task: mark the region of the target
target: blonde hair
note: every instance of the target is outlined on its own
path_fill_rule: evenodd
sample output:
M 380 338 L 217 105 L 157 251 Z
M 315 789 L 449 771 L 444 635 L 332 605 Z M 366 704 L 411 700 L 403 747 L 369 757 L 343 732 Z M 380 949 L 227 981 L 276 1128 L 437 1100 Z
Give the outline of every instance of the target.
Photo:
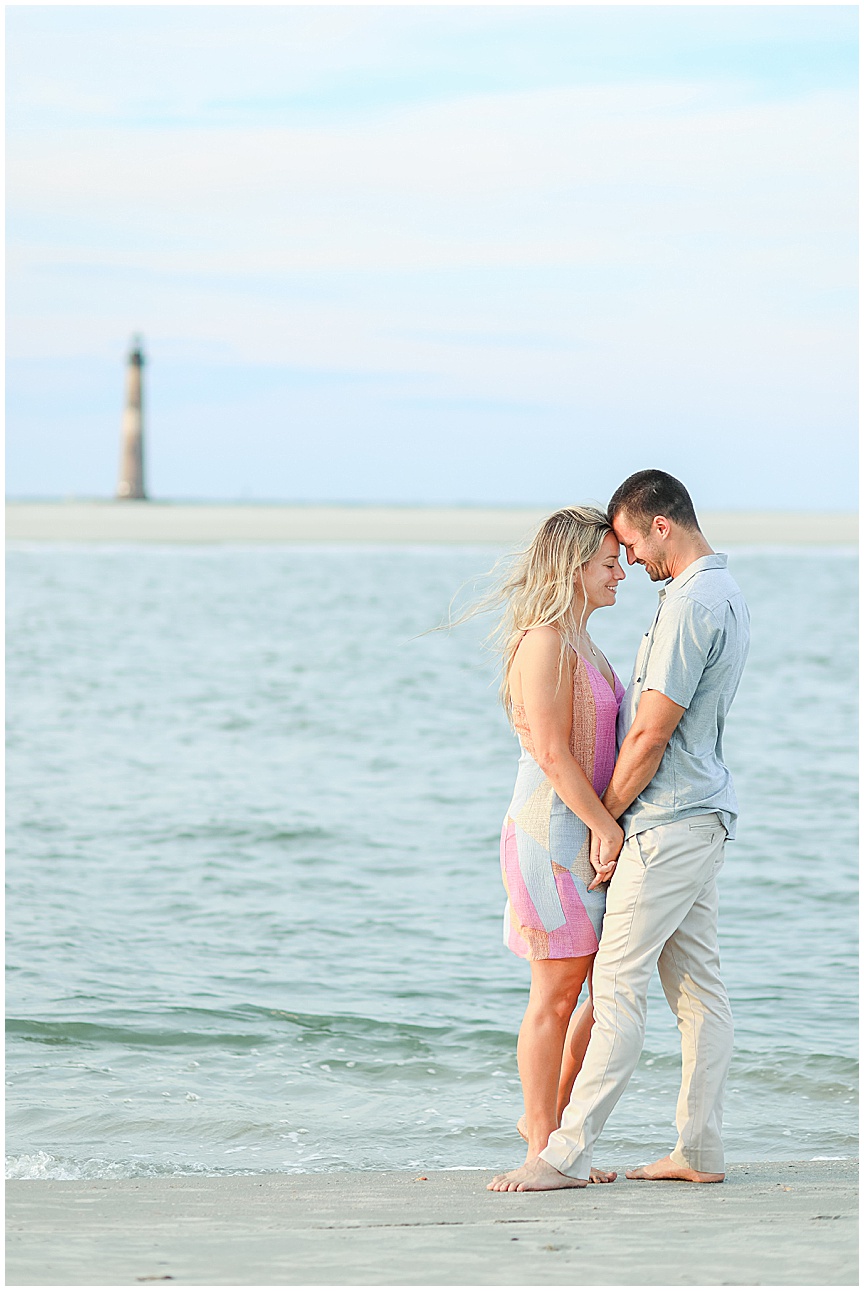
M 510 714 L 509 674 L 518 647 L 526 631 L 541 626 L 554 626 L 561 639 L 558 669 L 559 686 L 568 655 L 568 641 L 582 631 L 587 613 L 581 568 L 596 555 L 611 527 L 605 513 L 594 506 L 574 506 L 557 511 L 543 522 L 527 548 L 514 554 L 506 571 L 489 593 L 456 621 L 460 622 L 503 605 L 504 611 L 488 640 L 501 658 L 501 681 L 499 696 L 506 711 Z

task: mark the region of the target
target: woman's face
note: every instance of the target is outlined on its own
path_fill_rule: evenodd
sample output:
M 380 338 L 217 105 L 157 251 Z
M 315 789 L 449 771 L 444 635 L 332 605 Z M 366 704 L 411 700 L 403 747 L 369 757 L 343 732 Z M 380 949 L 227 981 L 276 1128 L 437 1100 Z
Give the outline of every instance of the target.
M 626 577 L 619 560 L 619 543 L 613 532 L 605 536 L 599 551 L 581 568 L 581 577 L 584 582 L 588 610 L 615 604 L 618 583 Z

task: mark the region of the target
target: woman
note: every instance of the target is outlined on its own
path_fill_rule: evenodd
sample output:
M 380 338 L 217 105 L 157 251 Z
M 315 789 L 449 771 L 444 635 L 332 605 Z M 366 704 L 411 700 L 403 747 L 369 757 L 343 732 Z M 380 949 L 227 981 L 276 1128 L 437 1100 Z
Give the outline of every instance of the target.
M 573 1014 L 598 946 L 605 904 L 605 884 L 612 875 L 625 835 L 601 802 L 614 766 L 616 714 L 625 690 L 586 629 L 593 611 L 615 603 L 617 584 L 626 576 L 619 562 L 619 546 L 603 513 L 594 507 L 572 507 L 548 517 L 506 581 L 500 594 L 507 608 L 498 630 L 504 663 L 501 695 L 522 746 L 516 784 L 502 831 L 501 862 L 507 897 L 504 936 L 508 949 L 531 963 L 531 990 L 516 1049 L 526 1111 L 518 1126 L 528 1145 L 528 1160 L 544 1149 L 567 1104 L 588 1043 L 593 1018 L 590 999 Z

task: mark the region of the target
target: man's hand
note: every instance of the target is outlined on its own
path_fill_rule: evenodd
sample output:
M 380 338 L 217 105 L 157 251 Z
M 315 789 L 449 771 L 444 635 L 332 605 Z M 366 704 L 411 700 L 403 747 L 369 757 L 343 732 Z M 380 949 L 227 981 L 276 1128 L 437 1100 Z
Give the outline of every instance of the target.
M 591 832 L 589 855 L 590 862 L 596 873 L 596 877 L 588 886 L 589 891 L 610 880 L 617 864 L 617 860 L 624 842 L 624 834 L 621 828 L 617 826 L 617 831 L 605 837 L 593 831 Z

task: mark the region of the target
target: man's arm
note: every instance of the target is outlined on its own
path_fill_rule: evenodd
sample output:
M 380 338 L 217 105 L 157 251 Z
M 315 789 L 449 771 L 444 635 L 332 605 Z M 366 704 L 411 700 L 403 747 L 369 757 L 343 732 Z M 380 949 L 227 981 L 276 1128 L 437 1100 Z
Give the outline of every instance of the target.
M 604 805 L 612 816 L 617 820 L 650 782 L 659 767 L 664 752 L 673 733 L 686 710 L 659 691 L 654 689 L 642 691 L 634 721 L 622 744 L 610 783 L 602 800 Z

